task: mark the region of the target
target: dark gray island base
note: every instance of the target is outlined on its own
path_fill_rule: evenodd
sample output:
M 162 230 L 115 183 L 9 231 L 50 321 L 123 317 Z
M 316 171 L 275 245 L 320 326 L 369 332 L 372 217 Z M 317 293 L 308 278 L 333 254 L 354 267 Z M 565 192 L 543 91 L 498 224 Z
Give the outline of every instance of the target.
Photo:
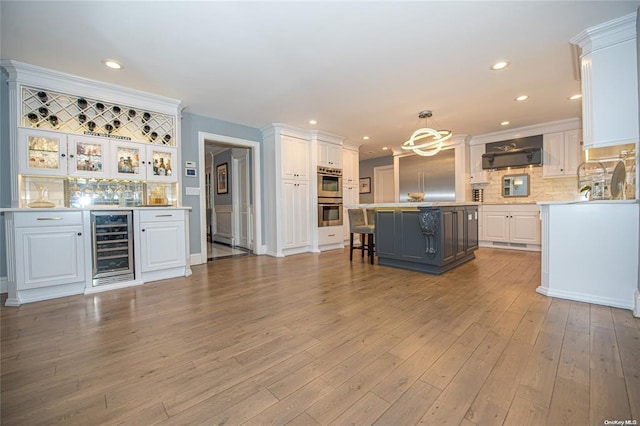
M 434 203 L 434 206 L 400 207 L 376 207 L 376 229 L 375 240 L 376 254 L 380 265 L 389 266 L 434 274 L 440 274 L 475 258 L 474 252 L 478 247 L 478 205 L 458 205 Z

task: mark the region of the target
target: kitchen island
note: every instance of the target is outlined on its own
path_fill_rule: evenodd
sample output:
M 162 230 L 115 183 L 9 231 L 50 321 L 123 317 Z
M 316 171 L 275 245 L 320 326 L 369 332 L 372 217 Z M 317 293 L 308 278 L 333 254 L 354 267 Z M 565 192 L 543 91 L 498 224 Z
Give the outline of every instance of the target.
M 375 237 L 376 253 L 380 265 L 389 266 L 434 274 L 440 274 L 475 258 L 474 252 L 478 246 L 478 203 L 462 202 L 428 202 L 410 203 L 388 203 L 359 205 L 363 208 L 376 210 L 376 228 Z

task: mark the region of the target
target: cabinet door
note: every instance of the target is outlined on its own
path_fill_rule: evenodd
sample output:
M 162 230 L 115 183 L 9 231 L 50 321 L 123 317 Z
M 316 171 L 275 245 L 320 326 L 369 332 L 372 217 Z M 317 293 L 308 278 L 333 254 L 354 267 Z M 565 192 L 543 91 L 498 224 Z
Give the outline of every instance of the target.
M 558 133 L 547 134 L 543 135 L 543 153 L 544 157 L 543 164 L 543 177 L 548 177 L 565 176 L 565 151 L 564 132 L 556 132 Z
M 581 129 L 575 129 L 577 130 L 566 131 L 564 139 L 565 144 L 564 161 L 565 159 L 564 171 L 566 176 L 577 176 L 577 169 L 584 160 L 584 155 L 581 142 Z
M 108 167 L 111 169 L 111 175 L 116 178 L 135 180 L 142 180 L 147 177 L 145 164 L 147 163 L 145 145 L 139 143 L 110 140 L 111 150 L 110 163 Z
M 541 235 L 539 213 L 529 212 L 512 212 L 509 219 L 510 223 L 510 241 L 515 243 L 540 244 Z
M 281 136 L 281 155 L 282 179 L 299 179 L 304 180 L 308 179 L 309 173 L 309 168 L 308 164 L 309 160 L 309 146 L 307 141 L 289 136 Z
M 466 222 L 467 226 L 466 231 L 466 252 L 469 253 L 478 248 L 478 212 L 477 207 L 466 207 L 465 210 Z
M 442 235 L 441 239 L 442 243 L 442 263 L 445 264 L 454 260 L 457 252 L 457 235 L 456 231 L 457 225 L 457 215 L 453 209 L 442 209 Z
M 473 145 L 469 147 L 470 165 L 470 184 L 484 183 L 488 182 L 487 173 L 486 171 L 482 169 L 482 156 L 485 152 L 485 145 L 484 144 L 480 145 Z
M 359 152 L 347 149 L 343 149 L 343 182 L 345 185 L 352 184 L 357 184 L 359 177 Z
M 308 244 L 310 233 L 309 229 L 308 184 L 294 181 L 283 181 L 283 223 L 284 227 L 283 244 L 284 249 Z
M 85 281 L 84 238 L 82 231 L 82 226 L 61 226 L 57 227 L 16 228 L 16 255 L 20 262 L 16 272 L 19 285 L 18 290 L 23 290 L 57 285 L 77 283 Z
M 110 161 L 108 145 L 108 140 L 99 138 L 74 135 L 68 136 L 68 174 L 74 176 L 92 178 L 102 178 L 109 177 L 109 161 Z
M 145 162 L 147 180 L 152 181 L 161 181 L 176 182 L 178 179 L 178 175 L 173 168 L 174 168 L 177 163 L 177 149 L 163 146 L 147 146 L 146 153 L 146 164 Z
M 462 257 L 466 254 L 467 221 L 463 206 L 459 208 L 456 208 L 454 212 L 455 216 L 455 259 Z
M 318 164 L 323 166 L 334 167 L 338 168 L 342 167 L 342 147 L 338 145 L 333 144 L 324 142 L 318 142 Z
M 509 211 L 499 211 L 497 212 L 483 212 L 482 218 L 483 222 L 482 226 L 483 230 L 483 239 L 489 241 L 507 242 L 509 239 Z
M 34 175 L 67 175 L 67 136 L 61 133 L 27 129 L 18 129 L 18 145 L 19 165 L 20 173 Z
M 157 222 L 141 222 L 139 238 L 141 245 L 140 249 L 141 261 L 141 268 L 142 272 L 148 272 L 177 267 L 181 267 L 186 265 L 186 248 L 185 225 L 184 221 L 159 221 Z

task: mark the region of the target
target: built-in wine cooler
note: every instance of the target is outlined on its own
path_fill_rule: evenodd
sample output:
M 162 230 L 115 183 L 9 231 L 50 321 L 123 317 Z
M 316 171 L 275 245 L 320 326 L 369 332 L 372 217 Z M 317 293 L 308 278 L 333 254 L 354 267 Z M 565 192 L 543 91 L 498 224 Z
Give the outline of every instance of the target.
M 97 286 L 119 282 L 133 280 L 134 276 L 132 217 L 132 211 L 97 211 L 91 213 L 93 249 L 93 286 Z

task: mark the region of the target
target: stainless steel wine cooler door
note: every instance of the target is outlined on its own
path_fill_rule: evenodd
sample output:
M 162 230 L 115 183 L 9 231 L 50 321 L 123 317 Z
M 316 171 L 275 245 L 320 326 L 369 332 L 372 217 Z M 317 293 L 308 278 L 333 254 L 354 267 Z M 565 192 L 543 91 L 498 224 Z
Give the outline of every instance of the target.
M 93 286 L 108 284 L 116 282 L 134 280 L 133 244 L 132 211 L 99 211 L 91 213 L 93 252 Z

